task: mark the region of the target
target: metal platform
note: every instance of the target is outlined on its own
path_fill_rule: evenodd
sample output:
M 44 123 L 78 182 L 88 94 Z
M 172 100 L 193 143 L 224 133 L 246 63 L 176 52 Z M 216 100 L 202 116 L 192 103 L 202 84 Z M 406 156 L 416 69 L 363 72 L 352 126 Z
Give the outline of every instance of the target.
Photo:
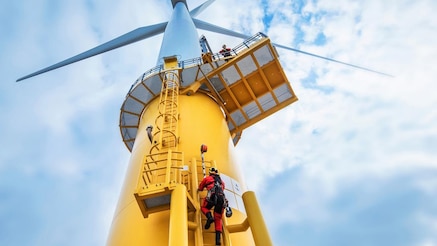
M 270 115 L 296 101 L 298 101 L 285 74 L 280 64 L 275 50 L 268 38 L 263 38 L 222 65 L 206 74 L 206 76 L 197 82 L 205 84 L 208 90 L 221 104 L 226 114 L 230 132 L 234 136 L 238 135 L 241 131 Z
M 272 45 L 269 38 L 262 33 L 258 33 L 232 49 L 232 56 L 224 58 L 219 54 L 209 54 L 208 59 L 201 57 L 179 62 L 181 82 L 181 94 L 190 94 L 200 92 L 206 93 L 214 97 L 223 109 L 226 115 L 229 129 L 235 145 L 237 143 L 243 130 L 270 115 L 298 100 L 280 64 L 276 50 Z M 121 108 L 120 119 L 120 129 L 123 140 L 130 152 L 133 147 L 140 120 L 141 115 L 146 106 L 155 98 L 159 96 L 162 82 L 161 75 L 164 71 L 163 66 L 157 66 L 141 75 L 133 85 L 129 91 Z

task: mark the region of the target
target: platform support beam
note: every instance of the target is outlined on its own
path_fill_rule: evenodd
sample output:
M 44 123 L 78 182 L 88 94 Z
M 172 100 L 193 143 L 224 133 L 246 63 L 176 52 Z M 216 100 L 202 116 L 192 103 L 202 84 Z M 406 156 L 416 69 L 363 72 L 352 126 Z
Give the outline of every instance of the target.
M 258 246 L 273 246 L 272 242 L 265 223 L 259 206 L 254 191 L 247 191 L 242 196 L 247 214 L 247 218 L 252 232 L 255 243 Z
M 187 219 L 188 221 L 187 212 L 187 202 L 186 193 L 187 191 L 185 185 L 177 184 L 175 188 L 172 192 L 170 207 L 170 212 L 169 235 L 169 246 L 177 245 L 184 246 L 188 246 L 188 226 Z

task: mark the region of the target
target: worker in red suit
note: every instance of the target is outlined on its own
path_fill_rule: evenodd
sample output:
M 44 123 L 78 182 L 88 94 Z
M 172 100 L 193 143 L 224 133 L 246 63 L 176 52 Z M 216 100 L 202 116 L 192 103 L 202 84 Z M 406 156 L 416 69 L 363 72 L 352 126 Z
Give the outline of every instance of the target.
M 215 224 L 216 238 L 216 245 L 220 245 L 220 236 L 222 232 L 222 217 L 227 201 L 224 194 L 225 185 L 223 181 L 222 181 L 216 168 L 212 167 L 209 171 L 209 175 L 204 178 L 199 185 L 198 190 L 203 191 L 205 187 L 208 191 L 207 195 L 203 201 L 201 208 L 202 213 L 208 218 L 204 227 L 205 229 L 209 229 L 212 222 L 216 223 Z M 214 206 L 214 218 L 210 211 Z
M 229 48 L 224 44 L 222 47 L 222 51 L 221 49 L 219 52 L 225 59 L 225 61 L 227 61 L 231 58 L 229 58 L 231 55 L 231 49 Z

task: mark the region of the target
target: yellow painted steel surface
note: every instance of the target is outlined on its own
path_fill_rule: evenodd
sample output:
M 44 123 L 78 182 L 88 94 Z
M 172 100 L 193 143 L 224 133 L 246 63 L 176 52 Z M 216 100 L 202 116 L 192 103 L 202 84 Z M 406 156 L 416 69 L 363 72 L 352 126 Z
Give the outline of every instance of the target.
M 179 68 L 183 67 L 180 78 L 184 81 L 180 83 L 180 94 L 196 94 L 199 90 L 209 93 L 221 107 L 225 113 L 229 129 L 236 146 L 243 130 L 298 100 L 282 68 L 275 49 L 270 42 L 269 38 L 259 33 L 232 49 L 237 54 L 226 62 L 216 53 L 208 63 L 201 63 L 202 58 L 178 62 Z M 135 82 L 129 91 L 122 106 L 120 116 L 120 131 L 127 148 L 131 151 L 135 142 L 141 115 L 145 107 L 147 107 L 153 99 L 160 95 L 161 81 L 164 77 L 162 73 L 162 67 L 158 66 L 142 74 Z M 175 66 L 173 58 L 169 56 L 166 60 L 165 68 L 171 69 Z
M 187 212 L 186 187 L 182 184 L 178 184 L 172 192 L 170 213 L 169 238 L 169 245 L 173 245 L 188 246 L 188 225 L 187 221 L 188 217 Z
M 253 191 L 249 191 L 243 194 L 243 198 L 248 216 L 249 227 L 250 226 L 252 230 L 256 245 L 271 246 L 273 245 L 271 240 L 260 209 L 254 193 Z
M 151 144 L 147 136 L 146 127 L 154 124 L 158 114 L 158 107 L 159 99 L 155 99 L 147 107 L 142 115 L 124 183 L 109 235 L 107 245 L 127 245 L 132 246 L 143 245 L 175 245 L 169 244 L 170 210 L 153 213 L 144 218 L 134 196 L 143 159 L 149 152 Z M 234 148 L 224 115 L 215 101 L 208 96 L 201 93 L 197 93 L 190 96 L 181 94 L 178 99 L 179 107 L 179 143 L 176 151 L 184 152 L 185 165 L 190 166 L 194 159 L 200 163 L 200 146 L 205 143 L 208 147 L 208 151 L 205 155 L 205 161 L 215 161 L 216 166 L 222 174 L 239 183 L 243 193 L 245 186 L 242 176 L 234 157 Z M 255 245 L 251 231 L 249 230 L 228 235 L 233 245 Z M 245 213 L 234 209 L 232 218 L 225 218 L 228 225 L 241 223 L 246 217 Z M 204 233 L 204 244 L 214 244 L 214 233 Z M 188 245 L 195 245 L 194 231 L 186 231 L 189 240 Z M 181 193 L 180 189 L 177 193 L 178 198 Z M 226 186 L 233 186 L 227 182 Z

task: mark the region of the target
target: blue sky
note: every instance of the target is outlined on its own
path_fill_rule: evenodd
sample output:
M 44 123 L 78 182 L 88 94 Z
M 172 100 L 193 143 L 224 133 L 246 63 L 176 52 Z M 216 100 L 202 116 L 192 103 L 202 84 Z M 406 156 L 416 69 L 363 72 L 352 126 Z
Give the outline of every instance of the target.
M 390 245 L 437 246 L 437 99 L 436 95 L 437 33 L 437 2 L 430 0 L 406 1 L 350 0 L 284 1 L 218 0 L 197 18 L 248 34 L 263 31 L 276 43 L 393 74 L 393 78 L 373 74 L 299 54 L 278 49 L 283 67 L 300 101 L 246 130 L 236 148 L 238 161 L 244 171 L 248 188 L 256 192 L 274 243 L 279 246 L 346 245 Z M 136 28 L 166 21 L 171 13 L 170 5 L 164 1 L 51 1 L 2 1 L 0 5 L 0 69 L 2 76 L 0 87 L 0 132 L 0 245 L 103 245 L 106 240 L 129 158 L 129 153 L 122 142 L 118 127 L 119 109 L 130 86 L 141 73 L 154 66 L 160 45 L 161 35 L 19 83 L 15 79 L 79 53 Z M 233 46 L 239 44 L 241 40 L 199 30 L 217 50 L 224 43 Z M 203 3 L 198 0 L 188 1 L 191 8 Z

